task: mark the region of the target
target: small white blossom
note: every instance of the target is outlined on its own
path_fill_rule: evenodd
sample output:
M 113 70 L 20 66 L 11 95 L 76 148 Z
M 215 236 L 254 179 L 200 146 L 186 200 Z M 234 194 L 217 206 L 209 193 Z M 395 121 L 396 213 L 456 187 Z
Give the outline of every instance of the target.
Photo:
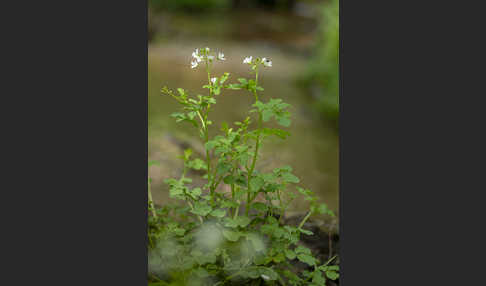
M 218 60 L 222 60 L 221 61 L 227 60 L 226 59 L 223 53 L 221 52 L 219 52 L 218 55 Z
M 261 278 L 263 278 L 263 279 L 268 281 L 269 279 L 270 281 L 270 277 L 264 274 L 261 274 Z
M 272 67 L 272 61 L 270 61 L 270 60 L 266 58 L 262 58 L 262 63 L 263 61 L 264 66 L 268 67 Z
M 246 57 L 243 62 L 243 63 L 247 64 L 251 64 L 252 60 L 252 56 L 248 57 Z
M 211 81 L 214 85 L 216 83 L 217 79 L 218 78 L 214 77 L 212 79 L 211 77 Z
M 206 47 L 205 49 L 207 53 L 208 52 L 209 54 L 210 48 Z
M 195 51 L 195 52 L 192 53 L 192 56 L 198 63 L 202 61 L 202 59 L 199 55 L 199 52 L 197 48 Z
M 193 69 L 198 66 L 198 62 L 195 60 L 191 62 L 191 68 Z

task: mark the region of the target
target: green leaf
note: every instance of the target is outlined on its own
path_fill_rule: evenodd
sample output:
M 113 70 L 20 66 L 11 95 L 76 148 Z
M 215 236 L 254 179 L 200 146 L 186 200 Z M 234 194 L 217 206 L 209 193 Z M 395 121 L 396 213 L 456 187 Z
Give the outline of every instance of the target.
M 324 276 L 323 277 L 320 271 L 314 271 L 312 275 L 312 282 L 318 285 L 326 286 L 326 280 Z
M 254 209 L 259 211 L 264 212 L 268 211 L 268 206 L 266 204 L 259 202 L 257 202 L 252 204 L 252 208 L 254 208 Z
M 329 270 L 325 272 L 327 277 L 332 280 L 337 280 L 335 279 L 339 278 L 339 273 L 336 272 L 332 270 Z
M 229 176 L 224 177 L 223 180 L 224 183 L 230 185 L 234 183 L 235 182 L 235 178 L 231 175 L 227 175 Z
M 155 160 L 152 160 L 148 162 L 148 167 L 155 165 L 160 165 L 160 162 L 159 162 Z
M 212 216 L 220 218 L 224 217 L 226 215 L 226 211 L 223 209 L 217 209 L 213 210 L 210 214 Z
M 294 175 L 290 173 L 286 173 L 282 174 L 282 179 L 287 182 L 292 183 L 298 183 L 300 182 L 299 178 Z
M 211 211 L 212 210 L 211 208 L 206 202 L 202 201 L 199 201 L 195 203 L 194 208 L 195 209 L 191 210 L 192 213 L 197 215 L 204 216 L 208 215 Z
M 250 187 L 253 192 L 257 192 L 262 187 L 263 187 L 265 183 L 263 179 L 259 177 L 255 177 L 251 179 L 250 183 Z
M 231 164 L 229 164 L 225 162 L 219 162 L 217 166 L 217 174 L 219 175 L 227 173 L 232 168 Z
M 285 117 L 279 117 L 277 120 L 279 124 L 285 127 L 289 127 L 291 123 L 291 120 L 289 118 Z
M 206 162 L 198 158 L 191 161 L 187 162 L 186 166 L 189 168 L 196 170 L 202 170 L 200 169 L 207 170 L 207 167 Z
M 169 196 L 172 198 L 182 198 L 181 196 L 185 195 L 184 194 L 184 189 L 182 187 L 176 186 L 171 186 L 169 190 Z
M 305 263 L 311 266 L 314 266 L 316 263 L 316 259 L 308 254 L 300 253 L 296 255 L 298 256 L 297 257 L 300 261 Z
M 210 151 L 211 150 L 216 147 L 219 143 L 217 141 L 211 140 L 207 142 L 206 142 L 205 146 L 206 150 Z
M 186 232 L 185 229 L 180 228 L 176 228 L 172 230 L 174 231 L 173 232 L 178 236 L 183 236 L 185 233 Z
M 337 265 L 323 265 L 319 267 L 320 270 L 325 271 L 330 270 L 339 271 L 339 266 Z
M 225 218 L 224 222 L 224 226 L 227 227 L 233 228 L 237 228 L 239 224 L 238 223 L 237 221 L 231 218 L 227 218 L 229 217 Z
M 254 279 L 259 278 L 263 278 L 264 280 L 268 280 L 273 281 L 277 280 L 279 276 L 272 268 L 261 266 L 250 266 L 243 269 L 238 272 L 241 277 L 246 278 L 250 278 Z
M 184 158 L 185 160 L 189 160 L 189 159 L 193 152 L 192 149 L 188 148 L 189 149 L 185 149 L 184 152 Z
M 244 228 L 245 227 L 251 222 L 251 219 L 245 216 L 240 216 L 236 218 L 236 220 L 239 226 Z
M 190 192 L 190 194 L 193 199 L 197 199 L 202 193 L 201 188 L 197 187 L 193 189 Z
M 197 268 L 192 270 L 193 273 L 200 278 L 204 278 L 209 277 L 209 274 L 207 270 L 201 267 L 199 267 Z
M 198 263 L 198 264 L 203 265 L 208 263 L 212 264 L 216 262 L 217 258 L 215 254 L 213 253 L 207 253 L 197 256 L 192 255 Z
M 314 233 L 312 231 L 301 229 L 299 229 L 300 232 L 307 235 L 313 235 Z
M 305 247 L 299 245 L 296 249 L 295 247 L 295 252 L 301 254 L 299 253 L 304 254 L 311 255 L 311 250 L 309 248 Z
M 296 255 L 294 251 L 289 249 L 286 249 L 285 252 L 286 257 L 290 260 L 292 260 L 296 258 Z
M 221 202 L 221 207 L 224 208 L 235 208 L 239 206 L 239 204 L 237 202 L 228 200 L 225 200 Z
M 285 255 L 283 253 L 279 253 L 273 257 L 273 261 L 277 263 L 279 263 L 285 260 Z
M 262 118 L 264 122 L 265 122 L 269 121 L 274 114 L 273 111 L 267 109 L 262 112 Z
M 238 241 L 239 237 L 240 239 L 241 234 L 240 232 L 224 229 L 223 232 L 223 236 L 228 240 L 234 242 Z

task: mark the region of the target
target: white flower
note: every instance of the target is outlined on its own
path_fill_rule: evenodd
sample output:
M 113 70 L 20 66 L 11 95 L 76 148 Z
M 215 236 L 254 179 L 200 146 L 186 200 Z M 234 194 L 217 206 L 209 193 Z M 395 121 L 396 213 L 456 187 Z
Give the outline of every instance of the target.
M 198 66 L 198 62 L 195 60 L 191 62 L 191 68 L 193 69 Z
M 270 61 L 270 60 L 266 58 L 262 58 L 262 63 L 263 61 L 264 66 L 268 67 L 272 67 L 272 61 Z
M 226 59 L 223 53 L 221 52 L 219 52 L 218 55 L 218 60 L 222 60 L 221 61 L 227 60 Z
M 247 64 L 251 64 L 252 60 L 252 56 L 248 57 L 246 57 L 243 62 L 243 63 Z
M 214 85 L 216 83 L 217 79 L 218 78 L 214 77 L 212 79 L 211 77 L 211 81 Z
M 270 277 L 264 274 L 261 274 L 261 278 L 263 278 L 263 279 L 268 281 L 269 279 L 270 281 Z
M 198 63 L 202 61 L 202 59 L 199 55 L 199 52 L 197 48 L 195 51 L 195 52 L 192 53 L 192 58 L 193 56 Z
M 205 49 L 208 54 L 210 50 L 210 48 L 206 47 Z

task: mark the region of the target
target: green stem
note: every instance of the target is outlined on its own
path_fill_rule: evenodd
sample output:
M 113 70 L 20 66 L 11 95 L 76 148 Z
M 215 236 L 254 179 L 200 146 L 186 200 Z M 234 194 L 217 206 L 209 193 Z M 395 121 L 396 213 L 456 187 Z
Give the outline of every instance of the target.
M 194 210 L 194 208 L 192 204 L 188 199 L 187 201 L 188 205 L 190 206 L 191 210 Z M 203 218 L 201 216 L 197 215 L 197 216 L 199 219 L 201 223 L 202 225 L 203 223 Z
M 327 261 L 323 266 L 326 266 L 333 260 L 338 256 L 336 255 L 334 256 Z
M 238 216 L 240 206 L 238 205 L 235 211 L 235 213 L 233 219 L 236 219 Z
M 214 205 L 214 190 L 212 187 L 213 183 L 214 185 L 213 179 L 211 175 L 211 159 L 209 150 L 206 149 L 206 158 L 207 166 L 208 182 L 211 199 L 211 205 Z M 208 126 L 207 124 L 208 116 L 210 109 L 210 105 L 208 105 L 204 118 L 204 122 L 205 122 L 204 126 L 205 144 L 209 141 Z M 210 63 L 208 59 L 206 57 L 206 70 L 208 77 L 208 83 L 211 87 L 212 86 L 210 74 Z M 212 88 L 209 88 L 209 96 L 212 96 Z
M 308 219 L 312 213 L 310 210 L 308 213 L 301 222 L 298 227 L 299 229 L 302 228 L 302 227 Z
M 258 152 L 260 144 L 260 138 L 262 126 L 262 114 L 263 113 L 259 112 L 256 143 L 255 152 L 253 157 L 252 164 L 248 173 L 247 183 L 248 187 L 247 202 L 246 213 L 247 217 L 249 212 L 251 202 L 252 202 L 251 196 L 251 192 L 250 181 L 255 167 L 258 154 Z M 255 86 L 259 85 L 258 84 L 258 65 L 255 71 Z M 256 103 L 258 100 L 258 95 L 255 88 L 254 92 L 255 100 Z
M 153 202 L 151 190 L 151 183 L 149 178 L 148 183 L 148 198 L 150 206 L 152 210 L 152 215 L 155 217 L 157 217 L 156 210 L 155 212 L 155 207 Z

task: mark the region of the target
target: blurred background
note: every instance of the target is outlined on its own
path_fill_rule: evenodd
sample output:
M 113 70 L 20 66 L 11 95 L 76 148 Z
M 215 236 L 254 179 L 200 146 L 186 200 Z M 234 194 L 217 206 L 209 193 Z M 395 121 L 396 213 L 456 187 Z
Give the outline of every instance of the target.
M 335 211 L 339 211 L 339 149 L 338 125 L 339 107 L 338 96 L 339 4 L 337 0 L 149 0 L 148 88 L 149 92 L 149 160 L 157 160 L 161 164 L 149 167 L 149 175 L 153 180 L 152 187 L 155 204 L 164 204 L 168 199 L 168 190 L 163 180 L 170 177 L 179 177 L 182 171 L 182 161 L 178 157 L 188 147 L 202 154 L 203 149 L 196 131 L 188 123 L 177 124 L 170 114 L 179 110 L 180 106 L 171 98 L 161 95 L 160 88 L 166 85 L 172 89 L 181 87 L 193 94 L 208 92 L 201 87 L 207 80 L 207 74 L 201 69 L 190 69 L 191 53 L 196 48 L 206 47 L 224 52 L 227 61 L 215 63 L 213 74 L 220 76 L 225 71 L 232 73 L 228 82 L 235 82 L 238 77 L 249 77 L 249 66 L 242 64 L 244 56 L 265 57 L 272 59 L 273 67 L 264 69 L 258 82 L 266 89 L 260 100 L 266 101 L 271 98 L 281 98 L 292 106 L 292 126 L 287 129 L 292 135 L 286 140 L 268 139 L 262 149 L 262 158 L 257 167 L 264 170 L 284 165 L 292 166 L 296 175 L 301 179 L 301 186 L 311 189 Z M 244 119 L 247 115 L 254 98 L 241 91 L 226 91 L 212 110 L 210 118 L 218 124 L 213 125 L 213 135 L 217 132 L 222 121 L 230 123 Z M 297 200 L 293 205 L 293 212 L 305 212 L 306 202 Z

